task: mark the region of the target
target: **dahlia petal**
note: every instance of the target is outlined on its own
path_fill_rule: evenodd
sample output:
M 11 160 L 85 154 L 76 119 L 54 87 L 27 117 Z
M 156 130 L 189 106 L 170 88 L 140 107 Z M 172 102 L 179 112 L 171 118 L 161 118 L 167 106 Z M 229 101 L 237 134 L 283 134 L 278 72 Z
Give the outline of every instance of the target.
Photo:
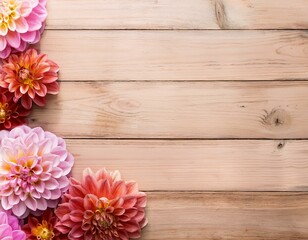
M 56 82 L 51 83 L 46 85 L 47 89 L 47 92 L 50 94 L 55 95 L 59 93 L 60 89 L 59 84 Z
M 97 207 L 97 204 L 98 200 L 97 196 L 96 196 L 92 194 L 89 194 L 85 196 L 84 203 L 84 209 L 86 210 L 90 210 L 95 211 Z
M 39 17 L 36 13 L 32 12 L 30 16 L 28 18 L 27 16 L 26 22 L 27 22 L 29 27 L 28 28 L 29 31 L 35 31 L 39 30 L 42 26 L 42 22 Z
M 16 31 L 18 31 L 20 33 L 24 33 L 28 31 L 29 30 L 29 26 L 25 18 L 22 17 L 20 18 L 19 19 L 15 21 L 16 25 Z
M 26 211 L 26 206 L 24 202 L 19 202 L 19 204 L 18 205 L 14 205 L 12 209 L 12 213 L 13 212 L 15 216 L 19 217 L 23 215 Z
M 70 232 L 68 236 L 69 236 L 70 239 L 77 239 L 83 236 L 84 234 L 83 230 L 78 226 L 74 226 Z
M 11 206 L 14 205 L 18 204 L 20 200 L 19 197 L 14 194 L 12 194 L 8 196 L 8 201 Z
M 45 106 L 46 104 L 46 98 L 45 97 L 35 96 L 35 98 L 33 100 L 35 103 L 36 104 L 41 107 Z
M 78 222 L 76 223 L 81 222 L 83 221 L 83 215 L 84 215 L 83 211 L 79 210 L 73 210 L 72 212 L 71 210 L 69 217 L 70 215 L 70 219 L 74 222 Z
M 11 52 L 11 47 L 7 45 L 6 45 L 5 49 L 0 51 L 0 58 L 4 59 L 8 57 Z
M 8 224 L 8 218 L 6 213 L 4 212 L 0 212 L 0 223 L 3 224 Z
M 28 42 L 32 42 L 34 41 L 36 36 L 36 32 L 34 31 L 27 31 L 26 33 L 20 34 L 21 39 L 24 41 Z
M 0 239 L 2 239 L 7 236 L 11 236 L 12 234 L 12 230 L 10 226 L 8 225 L 0 225 Z
M 31 109 L 32 107 L 32 102 L 31 98 L 27 95 L 24 95 L 21 99 L 21 103 L 23 107 L 27 109 Z
M 17 231 L 13 231 L 12 234 L 13 239 L 18 240 L 26 240 L 26 234 L 21 230 L 15 230 Z
M 59 183 L 54 179 L 53 178 L 49 179 L 50 180 L 44 182 L 45 184 L 45 188 L 49 190 L 54 190 L 58 188 L 59 187 Z
M 31 197 L 28 197 L 25 201 L 26 206 L 33 211 L 35 211 L 37 208 L 37 204 L 36 200 Z
M 47 203 L 45 199 L 44 198 L 41 198 L 36 200 L 37 202 L 37 209 L 42 210 L 46 210 L 47 208 Z
M 7 43 L 12 47 L 14 48 L 18 48 L 19 47 L 21 43 L 20 38 L 20 36 L 18 32 L 15 32 L 9 31 L 7 35 L 6 36 Z
M 139 224 L 136 222 L 132 221 L 130 222 L 126 222 L 122 223 L 125 229 L 126 230 L 131 233 L 135 232 L 139 230 Z
M 0 51 L 2 51 L 6 48 L 7 44 L 6 38 L 4 36 L 0 36 Z

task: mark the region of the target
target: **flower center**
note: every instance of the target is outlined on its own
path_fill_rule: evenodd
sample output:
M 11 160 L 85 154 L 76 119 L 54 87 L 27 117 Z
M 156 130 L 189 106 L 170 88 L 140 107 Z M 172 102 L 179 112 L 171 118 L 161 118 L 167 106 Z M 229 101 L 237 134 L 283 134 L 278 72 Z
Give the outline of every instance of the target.
M 5 119 L 9 119 L 10 118 L 11 110 L 9 110 L 9 106 L 8 103 L 1 104 L 0 102 L 0 123 L 3 123 L 7 120 Z
M 37 224 L 37 226 L 33 229 L 32 230 L 32 234 L 37 237 L 38 240 L 50 240 L 54 238 L 55 234 L 53 232 L 53 228 L 51 224 L 47 224 L 49 223 L 45 220 L 44 221 L 43 219 L 42 224 Z
M 31 88 L 33 88 L 33 79 L 31 78 L 31 74 L 29 70 L 25 68 L 21 68 L 18 73 L 18 75 L 23 84 L 27 85 Z
M 97 209 L 95 211 L 87 210 L 84 215 L 83 223 L 82 224 L 82 228 L 86 233 L 86 235 L 91 235 L 95 237 L 99 237 L 99 239 L 105 239 L 102 237 L 106 236 L 110 236 L 114 234 L 116 230 L 117 226 L 117 218 L 113 214 L 106 212 L 106 206 L 107 208 L 109 204 L 107 200 L 107 202 L 100 202 Z
M 9 28 L 11 31 L 15 31 L 16 27 L 16 25 L 15 20 L 19 19 L 21 15 L 20 13 L 20 9 L 22 4 L 22 0 L 4 0 L 0 1 L 0 35 L 5 36 L 7 33 Z

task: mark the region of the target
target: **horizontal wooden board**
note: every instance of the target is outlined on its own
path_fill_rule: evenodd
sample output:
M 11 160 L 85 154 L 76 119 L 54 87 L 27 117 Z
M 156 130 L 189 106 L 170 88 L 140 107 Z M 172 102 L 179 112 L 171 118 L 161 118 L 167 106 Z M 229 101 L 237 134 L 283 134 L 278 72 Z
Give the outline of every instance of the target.
M 40 48 L 44 53 L 48 53 L 52 59 L 58 62 L 61 68 L 61 79 L 79 81 L 90 80 L 210 80 L 273 80 L 308 79 L 308 33 L 304 31 L 77 31 L 66 31 L 50 30 L 45 32 Z
M 149 224 L 144 230 L 142 240 L 185 240 L 189 239 L 200 240 L 275 240 L 304 240 L 308 239 L 308 193 L 151 193 L 149 196 L 148 212 Z
M 53 0 L 48 3 L 49 14 L 47 27 L 50 29 L 154 29 L 284 29 L 308 29 L 308 4 L 307 0 L 281 0 L 277 1 L 261 0 L 178 0 L 78 0 Z
M 82 138 L 279 138 L 308 138 L 308 82 L 282 82 L 118 82 L 114 83 L 100 82 L 62 82 L 59 96 L 51 96 L 45 109 L 36 109 L 30 118 L 31 126 L 42 126 L 65 137 Z
M 75 163 L 73 174 L 77 179 L 81 179 L 83 169 L 90 167 L 95 171 L 104 167 L 108 170 L 120 170 L 124 178 L 128 180 L 135 179 L 139 184 L 141 189 L 148 191 L 164 190 L 169 191 L 244 191 L 308 191 L 308 164 L 307 160 L 308 150 L 308 141 L 272 141 L 266 140 L 258 141 L 254 140 L 246 141 L 223 140 L 219 141 L 164 141 L 160 140 L 154 141 L 136 140 L 132 141 L 126 140 L 119 141 L 113 140 L 67 140 L 68 148 L 75 156 Z

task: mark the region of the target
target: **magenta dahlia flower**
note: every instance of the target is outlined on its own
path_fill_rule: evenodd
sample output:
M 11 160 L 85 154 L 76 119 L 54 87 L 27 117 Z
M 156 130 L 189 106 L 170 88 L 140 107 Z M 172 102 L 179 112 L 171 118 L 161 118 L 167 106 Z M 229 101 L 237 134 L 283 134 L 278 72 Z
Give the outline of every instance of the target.
M 66 145 L 63 139 L 49 132 L 45 132 L 40 128 L 36 128 L 32 129 L 26 126 L 19 126 L 10 131 L 0 131 L 0 196 L 1 204 L 4 210 L 12 210 L 13 214 L 19 218 L 23 218 L 27 217 L 29 213 L 37 214 L 49 208 L 55 208 L 59 199 L 68 188 L 69 182 L 69 177 L 74 160 L 72 156 L 66 149 Z
M 139 192 L 136 182 L 126 182 L 122 180 L 119 171 L 108 173 L 104 168 L 95 174 L 89 169 L 85 169 L 82 182 L 76 180 L 71 177 L 68 193 L 64 194 L 61 202 L 55 212 L 59 220 L 56 227 L 62 234 L 68 234 L 68 239 L 73 240 L 95 240 L 99 239 L 106 240 L 125 240 L 137 238 L 141 237 L 141 230 L 146 224 L 145 214 L 146 196 L 144 192 Z
M 0 214 L 0 239 L 3 240 L 26 240 L 26 234 L 21 229 L 17 218 L 5 212 L 1 211 Z
M 8 57 L 11 52 L 17 52 L 24 51 L 29 44 L 34 44 L 39 42 L 40 38 L 45 26 L 45 22 L 47 15 L 46 4 L 47 0 L 1 0 L 0 3 L 0 58 L 4 58 Z

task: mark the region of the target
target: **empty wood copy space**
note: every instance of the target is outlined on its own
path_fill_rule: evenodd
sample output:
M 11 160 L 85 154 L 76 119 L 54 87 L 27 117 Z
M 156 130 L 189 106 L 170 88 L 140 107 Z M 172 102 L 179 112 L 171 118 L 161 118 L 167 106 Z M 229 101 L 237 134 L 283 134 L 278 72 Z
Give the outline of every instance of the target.
M 35 109 L 29 120 L 31 126 L 40 126 L 65 138 L 69 149 L 75 156 L 74 177 L 81 178 L 83 168 L 91 166 L 95 170 L 104 167 L 110 170 L 119 169 L 126 180 L 137 180 L 141 190 L 148 192 L 148 225 L 143 231 L 142 240 L 182 240 L 186 239 L 211 240 L 308 240 L 308 234 L 308 17 L 308 0 L 281 1 L 254 0 L 50 0 L 48 4 L 49 15 L 42 41 L 37 47 L 60 65 L 61 93 L 57 96 L 51 96 L 45 109 L 41 110 Z

